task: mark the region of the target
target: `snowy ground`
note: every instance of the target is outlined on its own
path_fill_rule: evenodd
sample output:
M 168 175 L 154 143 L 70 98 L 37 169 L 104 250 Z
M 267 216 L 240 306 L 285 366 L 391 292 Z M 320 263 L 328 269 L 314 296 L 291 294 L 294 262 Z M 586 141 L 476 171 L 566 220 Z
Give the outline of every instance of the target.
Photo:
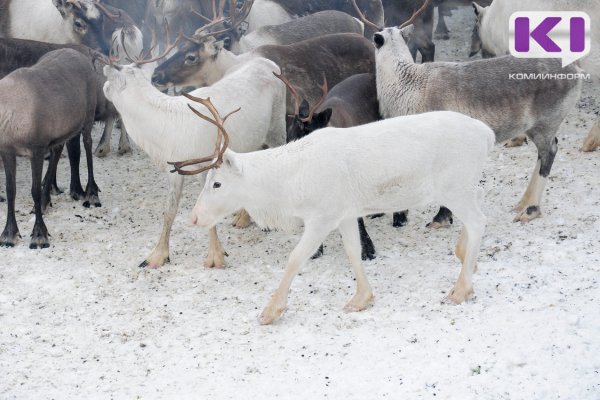
M 171 263 L 158 271 L 137 268 L 158 240 L 167 181 L 141 152 L 95 160 L 103 208 L 87 210 L 66 195 L 57 196 L 46 222 L 52 236 L 50 250 L 28 250 L 28 238 L 33 222 L 28 160 L 19 160 L 17 216 L 23 238 L 15 249 L 0 249 L 0 399 L 181 398 L 216 399 L 318 398 L 355 399 L 393 398 L 506 399 L 600 399 L 600 152 L 584 154 L 577 151 L 598 112 L 600 88 L 587 85 L 577 108 L 560 130 L 560 148 L 542 204 L 543 218 L 525 225 L 512 223 L 512 208 L 525 188 L 536 155 L 532 145 L 510 150 L 497 146 L 485 171 L 486 210 L 489 220 L 475 280 L 476 298 L 457 307 L 439 303 L 458 276 L 459 265 L 452 253 L 459 226 L 434 231 L 425 228 L 435 209 L 411 210 L 409 225 L 399 230 L 391 227 L 391 216 L 366 221 L 379 255 L 365 266 L 376 296 L 375 306 L 361 313 L 345 314 L 340 310 L 355 290 L 352 275 L 337 233 L 327 240 L 324 258 L 311 262 L 294 283 L 287 313 L 273 326 L 260 326 L 255 319 L 280 280 L 287 256 L 299 238 L 298 234 L 266 233 L 255 226 L 240 231 L 223 224 L 219 232 L 229 256 L 226 270 L 207 270 L 200 266 L 207 249 L 206 232 L 189 225 L 189 212 L 201 188 L 192 182 L 187 187 L 171 239 Z M 438 59 L 465 60 L 471 24 L 471 8 L 465 8 L 448 21 L 453 39 L 438 43 Z M 59 165 L 59 184 L 68 189 L 67 161 Z M 7 208 L 1 204 L 0 221 L 5 222 Z

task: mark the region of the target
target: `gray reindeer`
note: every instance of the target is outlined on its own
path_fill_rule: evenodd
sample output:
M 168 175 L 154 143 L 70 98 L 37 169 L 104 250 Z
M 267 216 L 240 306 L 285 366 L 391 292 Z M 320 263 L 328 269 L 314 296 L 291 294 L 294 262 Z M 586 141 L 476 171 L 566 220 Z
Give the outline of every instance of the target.
M 563 69 L 559 60 L 551 59 L 517 59 L 510 56 L 460 63 L 440 62 L 421 64 L 414 64 L 406 43 L 412 33 L 412 26 L 402 28 L 387 28 L 374 35 L 376 51 L 376 81 L 381 114 L 385 118 L 440 110 L 457 111 L 483 121 L 494 130 L 498 142 L 507 140 L 524 132 L 538 148 L 538 159 L 528 187 L 515 209 L 518 213 L 514 221 L 527 222 L 541 215 L 540 202 L 557 150 L 557 132 L 563 120 L 579 98 L 582 84 L 581 80 L 540 79 L 534 80 L 524 80 L 510 79 L 511 74 L 540 74 L 550 76 L 554 74 L 577 74 L 581 70 L 574 64 Z

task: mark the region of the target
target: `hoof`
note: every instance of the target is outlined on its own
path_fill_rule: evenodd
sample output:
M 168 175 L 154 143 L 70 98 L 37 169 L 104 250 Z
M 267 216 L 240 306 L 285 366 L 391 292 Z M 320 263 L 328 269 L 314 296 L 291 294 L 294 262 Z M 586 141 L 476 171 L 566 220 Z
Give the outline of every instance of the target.
M 89 195 L 91 196 L 86 196 L 86 200 L 83 202 L 83 206 L 87 208 L 90 208 L 92 205 L 97 208 L 102 206 L 98 196 L 96 195 Z
M 35 242 L 33 241 L 30 243 L 29 248 L 32 249 L 40 249 L 49 248 L 49 241 L 38 241 L 36 240 Z
M 4 197 L 0 196 L 0 202 L 5 202 L 6 201 Z
M 311 259 L 317 259 L 324 255 L 324 246 L 325 245 L 321 244 L 318 250 L 312 255 Z
M 13 229 L 9 226 L 4 231 L 0 237 L 0 247 L 14 247 L 17 243 L 18 239 L 21 238 L 20 234 L 17 228 L 13 232 Z
M 375 256 L 376 252 L 376 251 L 372 242 L 370 238 L 367 239 L 369 240 L 364 240 L 364 241 L 361 245 L 361 257 L 363 261 L 368 260 L 372 260 L 376 258 Z
M 149 260 L 145 260 L 137 266 L 140 268 L 157 269 L 166 264 L 170 262 L 170 258 L 168 256 L 166 259 L 162 260 L 162 262 L 153 261 Z
M 204 260 L 203 264 L 205 268 L 210 268 L 223 269 L 225 266 L 225 259 L 224 261 L 225 252 L 220 254 L 213 255 L 209 254 L 208 257 Z
M 14 237 L 10 237 L 6 236 L 5 238 L 4 234 L 0 239 L 0 247 L 5 247 L 9 248 L 10 247 L 14 247 L 17 243 L 19 237 L 20 239 L 20 235 L 15 235 Z
M 262 325 L 268 325 L 280 317 L 285 312 L 286 308 L 285 306 L 281 307 L 281 306 L 268 305 L 263 311 L 259 317 L 259 323 Z
M 128 144 L 124 144 L 126 145 L 119 145 L 118 149 L 118 153 L 119 155 L 123 155 L 127 153 L 131 153 L 132 151 L 131 146 Z
M 504 147 L 507 148 L 519 147 L 523 145 L 528 143 L 527 137 L 525 136 L 518 136 L 511 139 L 504 144 Z
M 367 294 L 363 295 L 356 295 L 351 299 L 349 303 L 346 304 L 343 310 L 347 313 L 363 311 L 364 310 L 373 304 L 374 298 L 372 292 L 368 292 Z
M 451 211 L 442 206 L 436 215 L 431 222 L 426 225 L 427 228 L 435 229 L 439 229 L 443 227 L 449 226 L 453 224 L 453 219 Z
M 251 220 L 249 215 L 245 210 L 241 210 L 241 211 L 237 213 L 232 222 L 232 226 L 236 228 L 241 229 L 247 228 L 250 224 Z
M 407 223 L 407 211 L 401 211 L 403 212 L 394 213 L 393 216 L 393 221 L 392 226 L 397 228 L 405 226 Z
M 539 206 L 530 206 L 518 213 L 516 217 L 514 218 L 513 222 L 524 222 L 522 223 L 528 222 L 541 216 L 541 212 Z
M 363 249 L 361 255 L 361 259 L 364 261 L 368 260 L 372 260 L 376 258 L 376 252 L 374 248 L 369 248 L 371 249 Z
M 463 286 L 459 287 L 455 286 L 444 300 L 445 303 L 457 305 L 462 303 L 466 301 L 474 292 L 472 287 L 465 287 Z
M 35 225 L 31 235 L 32 237 L 29 248 L 32 249 L 38 249 L 48 248 L 49 244 L 48 233 L 45 225 L 41 224 L 39 225 Z
M 99 144 L 95 151 L 94 150 L 94 155 L 99 158 L 102 158 L 107 156 L 110 152 L 110 147 L 109 143 L 108 145 L 104 143 L 105 144 Z
M 83 189 L 74 189 L 76 190 L 71 189 L 70 192 L 70 196 L 72 199 L 77 201 L 82 200 L 85 198 L 85 191 L 84 193 Z

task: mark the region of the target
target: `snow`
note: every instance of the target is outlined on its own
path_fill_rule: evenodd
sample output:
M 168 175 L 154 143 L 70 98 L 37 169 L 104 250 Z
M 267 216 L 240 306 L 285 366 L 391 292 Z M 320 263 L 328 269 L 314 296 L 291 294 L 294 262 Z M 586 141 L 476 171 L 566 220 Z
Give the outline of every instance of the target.
M 524 190 L 536 156 L 533 144 L 507 150 L 498 144 L 485 171 L 487 229 L 474 282 L 475 298 L 457 307 L 440 303 L 458 276 L 459 263 L 452 254 L 460 223 L 437 231 L 424 228 L 437 209 L 410 210 L 408 225 L 400 229 L 391 227 L 391 215 L 365 221 L 377 250 L 377 259 L 364 263 L 376 298 L 374 306 L 360 313 L 346 314 L 341 309 L 354 292 L 354 281 L 337 232 L 329 236 L 323 258 L 310 262 L 293 284 L 287 313 L 272 326 L 259 326 L 257 317 L 281 278 L 286 258 L 299 238 L 299 233 L 264 232 L 254 225 L 242 231 L 230 226 L 231 218 L 218 228 L 228 256 L 226 270 L 205 269 L 200 265 L 207 251 L 207 232 L 191 226 L 189 214 L 201 187 L 193 180 L 187 185 L 171 238 L 171 263 L 156 271 L 136 267 L 148 255 L 159 237 L 167 180 L 137 147 L 133 154 L 94 160 L 103 208 L 86 209 L 65 194 L 53 198 L 54 206 L 45 219 L 51 235 L 51 249 L 28 250 L 29 236 L 32 227 L 29 162 L 19 159 L 17 217 L 23 239 L 12 249 L 0 249 L 0 399 L 138 398 L 263 399 L 357 398 L 528 399 L 600 399 L 600 152 L 584 153 L 577 151 L 598 113 L 600 88 L 586 83 L 581 101 L 561 128 L 558 153 L 542 204 L 543 217 L 527 224 L 514 224 L 512 208 Z M 448 20 L 452 40 L 437 42 L 438 59 L 466 60 L 471 26 L 471 7 L 464 7 Z M 64 159 L 59 166 L 59 185 L 68 190 L 68 163 Z M 6 220 L 6 205 L 1 204 L 0 221 Z

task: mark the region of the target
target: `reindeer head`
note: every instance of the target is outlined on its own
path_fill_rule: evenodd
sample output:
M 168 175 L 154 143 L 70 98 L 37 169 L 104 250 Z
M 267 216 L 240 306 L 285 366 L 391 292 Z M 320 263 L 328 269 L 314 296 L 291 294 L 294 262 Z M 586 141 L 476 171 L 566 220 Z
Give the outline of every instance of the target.
M 114 42 L 113 37 L 116 31 L 118 36 L 124 38 L 123 42 L 130 51 L 141 51 L 139 47 L 142 42 L 142 36 L 141 32 L 130 17 L 122 10 L 103 4 L 96 0 L 53 0 L 53 2 L 65 21 L 72 26 L 73 31 L 79 39 L 80 43 L 99 51 L 104 54 L 109 54 L 111 50 L 111 46 Z
M 379 32 L 374 34 L 373 42 L 376 48 L 376 60 L 395 59 L 399 59 L 405 62 L 413 63 L 413 57 L 407 43 L 411 40 L 414 29 L 412 25 L 399 29 L 401 28 L 394 27 L 386 28 Z
M 219 53 L 223 48 L 224 44 L 223 41 L 217 41 L 212 35 L 186 42 L 171 58 L 170 58 L 157 67 L 152 77 L 152 83 L 157 86 L 161 87 L 178 86 L 207 86 L 214 83 L 211 78 L 211 72 L 214 68 L 215 61 Z
M 197 13 L 208 23 L 197 29 L 192 37 L 187 37 L 188 43 L 184 44 L 176 54 L 157 68 L 152 79 L 153 84 L 160 86 L 170 86 L 174 85 L 181 86 L 205 86 L 210 85 L 220 78 L 215 65 L 217 57 L 226 45 L 225 40 L 217 40 L 232 32 L 238 30 L 248 16 L 254 0 L 245 0 L 241 8 L 237 7 L 237 0 L 222 0 L 218 2 L 213 1 L 213 17 L 209 18 Z M 230 6 L 226 17 L 226 5 Z
M 224 126 L 227 119 L 232 115 L 240 110 L 239 108 L 229 113 L 222 118 L 209 98 L 205 99 L 195 97 L 188 94 L 182 94 L 187 98 L 204 106 L 212 114 L 213 118 L 207 117 L 195 108 L 188 104 L 189 109 L 202 119 L 216 126 L 218 132 L 214 151 L 211 155 L 197 159 L 178 162 L 168 162 L 175 168 L 170 172 L 176 172 L 182 175 L 193 175 L 209 171 L 204 187 L 192 212 L 192 222 L 197 225 L 210 228 L 226 216 L 241 208 L 239 192 L 239 187 L 242 182 L 242 170 L 237 161 L 237 155 L 228 149 L 229 136 Z M 202 164 L 207 162 L 211 163 L 195 170 L 188 170 L 182 169 L 188 166 Z
M 415 33 L 415 23 L 420 15 L 424 13 L 430 6 L 432 0 L 424 0 L 420 8 L 414 12 L 411 17 L 397 28 L 386 28 L 378 26 L 371 21 L 369 21 L 357 5 L 356 0 L 351 0 L 354 7 L 360 18 L 364 23 L 379 30 L 374 36 L 374 44 L 377 50 L 376 55 L 380 53 L 388 53 L 388 57 L 398 58 L 400 55 L 400 59 L 407 62 L 414 60 L 413 54 L 416 54 L 416 49 L 430 47 L 423 40 L 425 36 L 422 31 L 418 34 Z M 426 57 L 429 61 L 433 60 L 433 48 L 431 53 Z M 425 29 L 419 24 L 419 30 Z M 423 55 L 425 61 L 425 55 Z
M 325 77 L 321 88 L 323 93 L 321 98 L 311 109 L 305 98 L 300 103 L 298 94 L 295 88 L 285 76 L 273 72 L 273 74 L 285 84 L 293 97 L 294 101 L 294 112 L 293 119 L 287 130 L 287 142 L 298 140 L 314 131 L 325 127 L 328 125 L 332 115 L 332 109 L 328 108 L 320 112 L 316 112 L 319 107 L 323 104 L 327 97 L 328 91 L 327 81 Z

